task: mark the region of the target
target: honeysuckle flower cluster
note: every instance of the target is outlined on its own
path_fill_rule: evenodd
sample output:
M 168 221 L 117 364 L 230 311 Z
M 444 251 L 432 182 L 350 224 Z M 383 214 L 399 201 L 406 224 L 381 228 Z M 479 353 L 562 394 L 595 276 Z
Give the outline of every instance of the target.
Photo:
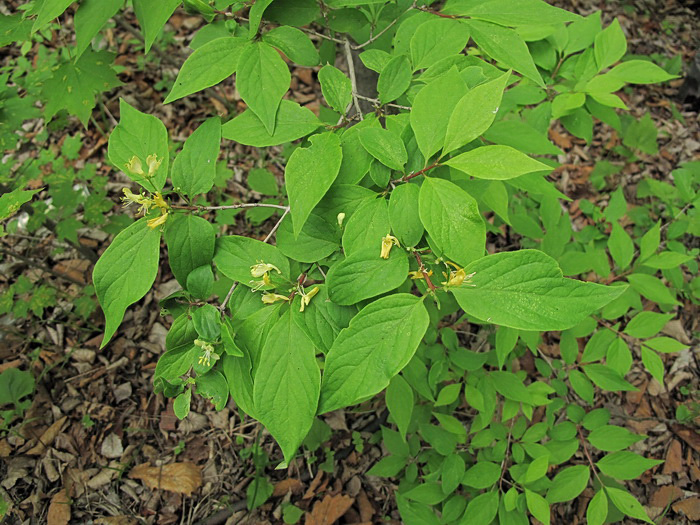
M 133 175 L 149 178 L 153 177 L 161 165 L 163 159 L 158 159 L 157 154 L 151 154 L 146 158 L 146 162 L 148 173 L 144 172 L 141 160 L 138 156 L 133 156 L 126 165 L 127 172 Z
M 253 285 L 252 290 L 257 291 L 264 287 L 273 285 L 270 279 L 270 272 L 275 271 L 279 274 L 282 272 L 274 265 L 259 261 L 258 263 L 250 267 L 250 272 L 252 277 L 257 278 L 263 277 L 260 281 L 251 280 L 249 283 Z M 271 302 L 267 302 L 266 304 L 271 304 Z M 265 299 L 263 299 L 264 303 Z
M 198 364 L 210 367 L 212 360 L 215 362 L 219 359 L 219 355 L 215 352 L 212 344 L 208 342 L 198 339 L 194 339 L 194 345 L 202 349 L 202 352 L 198 359 Z
M 460 286 L 464 284 L 468 284 L 470 280 L 475 274 L 476 272 L 467 275 L 464 269 L 453 263 L 446 260 L 446 264 L 452 266 L 455 270 L 451 270 L 449 275 L 443 271 L 443 276 L 447 279 L 441 283 L 443 286 L 450 287 L 455 287 Z

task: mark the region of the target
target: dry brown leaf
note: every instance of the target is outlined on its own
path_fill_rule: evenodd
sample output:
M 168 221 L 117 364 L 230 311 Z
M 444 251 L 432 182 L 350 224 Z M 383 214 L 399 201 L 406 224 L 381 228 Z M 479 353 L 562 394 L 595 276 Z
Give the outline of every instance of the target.
M 366 492 L 363 490 L 361 490 L 358 497 L 358 505 L 360 513 L 361 520 L 364 522 L 371 522 L 372 519 L 375 513 L 375 510 L 368 498 Z
M 682 439 L 689 445 L 697 452 L 700 453 L 700 435 L 694 430 L 681 425 L 676 424 L 671 427 L 674 433 Z
M 649 505 L 652 507 L 663 508 L 682 497 L 684 493 L 683 490 L 678 487 L 671 485 L 661 486 L 650 498 Z
M 680 442 L 674 439 L 672 441 L 666 454 L 662 472 L 664 474 L 670 474 L 683 471 L 682 456 L 682 448 Z
M 303 489 L 303 484 L 300 480 L 293 478 L 287 478 L 277 483 L 274 487 L 273 493 L 273 497 L 278 497 L 283 496 L 289 492 L 296 494 L 296 493 L 300 493 Z
M 23 362 L 19 359 L 15 359 L 15 360 L 0 364 L 0 373 L 10 368 L 15 368 L 19 367 L 22 363 Z
M 47 519 L 47 525 L 66 525 L 70 522 L 71 514 L 70 500 L 66 493 L 66 489 L 62 489 L 52 497 L 48 510 Z
M 10 453 L 11 453 L 12 449 L 7 440 L 3 439 L 4 440 L 0 440 L 0 457 L 9 457 Z
M 26 453 L 29 455 L 39 455 L 43 454 L 47 447 L 50 446 L 56 437 L 60 432 L 63 425 L 66 421 L 68 417 L 64 416 L 52 424 L 41 436 L 38 443 Z
M 116 516 L 104 517 L 96 519 L 93 523 L 95 525 L 134 525 L 137 523 L 136 519 L 130 517 L 125 515 L 120 515 Z
M 567 136 L 560 133 L 553 129 L 549 129 L 549 137 L 556 145 L 562 149 L 567 150 L 572 147 L 572 143 L 571 139 Z
M 140 479 L 145 485 L 151 489 L 161 489 L 173 492 L 184 494 L 188 496 L 193 492 L 199 489 L 202 484 L 201 468 L 190 462 L 183 462 L 181 463 L 174 463 L 162 466 L 152 466 L 148 463 L 138 465 L 130 471 L 129 477 L 133 479 Z
M 347 512 L 354 502 L 354 499 L 347 496 L 338 494 L 334 496 L 326 495 L 322 501 L 316 503 L 311 513 L 307 513 L 306 525 L 331 525 L 334 523 Z
M 672 507 L 674 511 L 682 513 L 689 518 L 692 522 L 696 522 L 700 521 L 700 497 L 696 496 L 675 503 Z
M 316 491 L 319 486 L 320 485 L 324 475 L 324 471 L 319 469 L 316 474 L 309 487 L 305 493 L 302 499 L 311 499 L 316 493 Z

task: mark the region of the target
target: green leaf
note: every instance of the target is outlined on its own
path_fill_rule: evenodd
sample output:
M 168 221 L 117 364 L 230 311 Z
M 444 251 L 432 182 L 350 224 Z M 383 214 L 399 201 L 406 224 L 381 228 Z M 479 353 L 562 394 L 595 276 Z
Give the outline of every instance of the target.
M 504 90 L 511 75 L 509 71 L 492 80 L 479 85 L 467 92 L 457 104 L 450 117 L 446 133 L 443 155 L 451 152 L 469 143 L 487 131 L 493 122 L 501 102 Z
M 322 383 L 319 413 L 324 413 L 360 402 L 371 397 L 386 387 L 394 376 L 405 367 L 413 356 L 429 324 L 429 317 L 421 298 L 408 294 L 394 294 L 374 301 L 365 307 L 353 318 L 348 327 L 341 331 L 327 356 Z
M 273 0 L 255 0 L 255 1 L 250 10 L 249 15 L 249 39 L 253 39 L 257 35 L 263 15 L 268 6 L 272 3 Z
M 643 84 L 658 83 L 677 78 L 677 76 L 668 74 L 665 70 L 650 61 L 642 60 L 631 60 L 622 63 L 614 67 L 607 75 L 613 78 L 627 83 L 638 84 Z
M 76 47 L 75 56 L 76 60 L 80 58 L 84 51 L 89 47 L 92 40 L 99 32 L 107 21 L 115 15 L 124 4 L 124 0 L 82 0 L 74 17 L 74 21 L 76 36 Z
M 454 453 L 445 457 L 442 466 L 442 491 L 446 494 L 451 494 L 458 488 L 465 473 L 465 461 L 459 454 Z
M 94 52 L 90 50 L 83 54 L 77 62 L 67 62 L 61 65 L 53 72 L 53 76 L 43 83 L 42 94 L 46 103 L 44 110 L 44 116 L 48 121 L 59 111 L 64 109 L 69 113 L 77 117 L 86 128 L 95 104 L 95 95 L 107 91 L 121 84 L 111 66 L 114 58 L 113 54 L 106 51 Z
M 645 510 L 635 497 L 625 490 L 605 486 L 605 490 L 611 502 L 622 512 L 626 515 L 639 520 L 652 524 L 654 523 L 648 516 Z
M 352 85 L 350 79 L 338 69 L 328 63 L 320 69 L 318 73 L 318 79 L 321 85 L 322 93 L 329 106 L 341 114 L 345 114 L 347 108 L 352 100 Z
M 436 402 L 434 403 L 434 407 L 446 406 L 449 405 L 457 400 L 459 396 L 462 387 L 462 383 L 451 383 L 442 388 L 439 393 Z
M 195 297 L 203 300 L 207 300 L 212 295 L 215 281 L 213 272 L 210 263 L 194 268 L 187 276 L 185 288 Z
M 664 375 L 664 363 L 658 354 L 644 345 L 642 345 L 641 352 L 642 361 L 648 371 L 659 383 L 663 385 Z
M 30 201 L 37 192 L 41 191 L 41 189 L 33 190 L 22 190 L 20 187 L 10 192 L 4 193 L 0 196 L 0 220 L 3 220 L 13 215 L 18 211 L 19 211 L 22 205 Z
M 9 368 L 0 373 L 0 406 L 7 404 L 11 404 L 18 406 L 23 397 L 28 396 L 34 391 L 35 386 L 35 382 L 34 378 L 30 372 L 17 369 L 18 368 Z
M 220 83 L 236 71 L 242 52 L 248 43 L 246 39 L 227 36 L 212 40 L 199 47 L 186 59 L 181 68 L 170 92 L 164 102 L 166 104 Z
M 655 337 L 657 338 L 650 339 L 644 342 L 643 344 L 657 351 L 665 353 L 670 353 L 679 352 L 688 348 L 689 347 L 672 338 L 668 337 Z
M 251 238 L 239 236 L 225 236 L 217 238 L 214 261 L 219 271 L 227 277 L 244 285 L 251 287 L 252 278 L 251 273 L 251 267 L 258 263 L 262 262 L 276 266 L 284 277 L 290 278 L 290 271 L 289 262 L 276 247 Z
M 200 125 L 185 142 L 182 150 L 174 160 L 171 176 L 173 187 L 189 196 L 207 193 L 213 186 L 216 175 L 216 161 L 220 152 L 221 130 L 221 125 L 219 117 L 211 117 Z
M 545 135 L 525 122 L 517 120 L 495 122 L 484 135 L 485 140 L 492 142 L 511 146 L 525 153 L 536 154 L 545 154 L 558 155 L 563 153 L 560 149 L 553 145 Z
M 659 247 L 660 241 L 660 235 L 661 221 L 657 221 L 655 225 L 648 230 L 642 237 L 640 241 L 640 251 L 639 260 L 643 261 L 653 255 Z
M 662 460 L 647 459 L 635 453 L 628 451 L 620 451 L 606 455 L 596 463 L 601 472 L 607 475 L 620 480 L 629 480 L 636 479 L 649 469 L 662 463 Z
M 602 364 L 591 364 L 583 367 L 583 371 L 590 380 L 600 388 L 607 391 L 637 391 L 638 389 L 624 379 L 620 374 L 610 367 Z
M 217 411 L 221 410 L 226 406 L 229 395 L 229 388 L 226 380 L 222 373 L 216 370 L 211 370 L 205 374 L 196 378 L 196 393 L 201 395 L 206 398 L 210 399 Z
M 303 313 L 294 309 L 294 317 L 296 322 L 318 349 L 327 354 L 341 330 L 346 327 L 357 312 L 356 307 L 340 306 L 329 300 L 326 285 L 318 285 L 319 290 L 309 305 L 307 305 Z
M 396 134 L 389 130 L 377 127 L 368 127 L 360 130 L 358 134 L 360 142 L 367 152 L 386 166 L 397 171 L 402 171 L 408 159 L 407 151 L 402 140 Z
M 529 173 L 547 171 L 551 171 L 552 168 L 508 146 L 494 145 L 480 147 L 458 155 L 446 161 L 445 164 L 477 178 L 497 180 L 508 180 Z
M 176 416 L 181 420 L 185 419 L 188 415 L 190 411 L 190 407 L 192 394 L 192 389 L 188 388 L 182 393 L 176 397 L 173 403 L 173 410 Z
M 214 255 L 216 236 L 216 232 L 210 223 L 203 218 L 192 215 L 177 214 L 168 221 L 165 235 L 165 239 L 168 247 L 168 255 L 170 266 L 175 277 L 182 286 L 186 288 L 187 276 L 195 269 L 201 266 L 210 264 Z
M 394 422 L 398 426 L 400 437 L 405 438 L 412 416 L 415 396 L 411 387 L 401 375 L 397 375 L 392 378 L 386 391 L 385 398 L 387 408 Z
M 617 222 L 613 223 L 611 234 L 608 240 L 608 248 L 617 266 L 622 270 L 626 269 L 630 264 L 633 258 L 635 249 L 633 241 L 627 232 L 617 223 Z
M 466 45 L 469 38 L 469 30 L 465 25 L 456 20 L 445 18 L 434 18 L 419 25 L 412 37 L 410 43 L 410 53 L 414 71 L 426 68 L 444 57 L 460 53 Z
M 276 245 L 285 256 L 300 262 L 310 263 L 318 261 L 327 257 L 339 249 L 341 236 L 337 223 L 331 223 L 323 217 L 311 212 L 298 237 L 295 237 L 293 232 L 291 218 L 285 218 L 276 234 Z
M 446 14 L 458 14 L 507 26 L 544 25 L 575 21 L 581 19 L 578 15 L 550 5 L 542 0 L 519 0 L 515 3 L 511 0 L 493 0 L 478 3 L 467 0 L 456 0 L 448 3 L 442 12 Z
M 600 450 L 605 451 L 617 451 L 627 447 L 639 441 L 644 439 L 645 436 L 640 436 L 629 431 L 625 428 L 612 425 L 605 425 L 596 428 L 589 434 L 588 441 L 594 446 Z
M 633 289 L 651 301 L 662 304 L 671 305 L 680 305 L 681 303 L 677 301 L 674 295 L 659 279 L 650 275 L 640 273 L 626 276 Z
M 403 496 L 408 499 L 428 505 L 436 505 L 445 500 L 447 496 L 443 492 L 441 485 L 436 482 L 428 482 L 416 486 L 403 493 Z
M 221 332 L 221 324 L 220 313 L 217 308 L 210 304 L 205 304 L 191 311 L 192 320 L 199 339 L 206 341 L 213 342 L 219 339 Z
M 263 40 L 283 52 L 291 61 L 303 66 L 311 67 L 319 64 L 320 58 L 317 50 L 307 35 L 297 28 L 288 26 L 282 26 L 272 29 L 263 35 Z
M 418 146 L 426 161 L 443 147 L 449 119 L 457 104 L 467 92 L 467 87 L 457 68 L 453 67 L 446 73 L 422 88 L 415 97 L 410 114 L 410 121 Z M 441 101 L 438 105 L 435 100 Z
M 528 466 L 525 476 L 525 483 L 531 483 L 538 480 L 542 478 L 546 475 L 548 469 L 549 463 L 549 455 L 546 454 L 534 459 Z M 540 521 L 542 521 L 539 517 Z
M 275 21 L 281 24 L 286 24 L 298 27 L 308 25 L 320 16 L 319 6 L 315 0 L 276 0 L 265 12 L 266 19 Z
M 395 57 L 384 67 L 379 76 L 377 87 L 380 103 L 385 104 L 393 101 L 400 97 L 409 87 L 412 77 L 411 69 L 408 60 L 403 54 Z
M 599 72 L 614 64 L 622 58 L 627 50 L 627 44 L 625 36 L 620 26 L 617 17 L 608 27 L 596 35 L 594 51 L 595 57 Z
M 160 251 L 160 231 L 147 226 L 147 218 L 142 218 L 123 230 L 116 236 L 97 262 L 93 272 L 93 281 L 98 300 L 105 314 L 105 328 L 101 348 L 107 344 L 121 323 L 127 307 L 144 297 L 151 288 L 157 274 Z
M 289 88 L 291 80 L 291 76 L 288 67 L 277 51 L 271 46 L 263 42 L 255 42 L 246 46 L 243 50 L 238 61 L 237 70 L 236 86 L 242 98 L 263 124 L 269 135 L 275 134 L 276 117 L 282 98 Z
M 293 320 L 291 311 L 287 311 L 277 322 L 269 333 L 255 374 L 253 392 L 256 416 L 265 426 L 277 441 L 282 449 L 286 463 L 290 463 L 297 449 L 311 428 L 318 404 L 321 378 L 320 372 L 315 356 L 315 351 L 311 342 Z
M 277 195 L 279 191 L 277 180 L 276 178 L 269 170 L 261 168 L 257 168 L 249 170 L 247 177 L 247 183 L 249 188 L 254 191 L 266 195 Z
M 526 44 L 516 31 L 487 22 L 476 20 L 465 20 L 464 22 L 470 29 L 472 38 L 483 51 L 493 59 L 502 63 L 537 83 L 540 87 L 544 87 L 544 83 L 534 63 Z
M 290 157 L 285 170 L 285 181 L 290 205 L 290 209 L 295 237 L 298 237 L 309 215 L 313 209 L 323 197 L 334 181 L 339 171 L 342 159 L 342 152 L 338 136 L 332 133 L 324 133 L 310 137 L 311 146 L 307 148 L 297 148 Z
M 145 44 L 145 52 L 148 53 L 153 43 L 163 27 L 175 10 L 181 4 L 181 0 L 161 0 L 155 3 L 150 0 L 133 0 L 133 6 L 140 26 L 144 34 Z
M 550 525 L 550 507 L 548 502 L 540 495 L 525 488 L 526 501 L 528 509 L 532 515 L 544 525 Z M 545 458 L 548 456 L 541 456 Z
M 564 278 L 555 260 L 542 252 L 534 250 L 521 250 L 514 252 L 503 252 L 479 259 L 465 268 L 467 274 L 476 273 L 471 279 L 471 284 L 451 289 L 461 307 L 469 314 L 495 324 L 526 330 L 564 330 L 578 324 L 589 315 L 619 296 L 627 288 L 623 287 L 608 287 L 597 284 Z
M 469 503 L 459 525 L 486 524 L 491 523 L 498 513 L 499 503 L 499 491 L 491 491 L 479 495 L 473 498 Z
M 385 199 L 372 197 L 364 201 L 362 205 L 357 208 L 346 224 L 342 242 L 346 256 L 350 256 L 357 251 L 375 247 L 378 256 L 381 252 L 382 239 L 390 232 L 388 206 Z
M 423 236 L 424 228 L 419 216 L 419 196 L 420 190 L 418 185 L 409 183 L 398 186 L 391 192 L 388 211 L 392 230 L 403 246 L 408 246 L 412 247 L 418 244 Z
M 642 311 L 632 318 L 625 328 L 624 333 L 635 338 L 645 338 L 652 337 L 659 333 L 664 327 L 674 316 L 674 314 L 663 314 L 647 311 Z
M 398 288 L 406 279 L 409 268 L 408 259 L 405 252 L 399 248 L 392 249 L 388 259 L 381 258 L 379 246 L 375 248 L 366 248 L 355 252 L 345 259 L 333 265 L 327 275 L 328 293 L 332 302 L 341 305 L 350 305 L 358 303 L 362 300 L 374 297 Z
M 592 405 L 594 402 L 594 387 L 586 376 L 581 372 L 577 370 L 571 370 L 569 373 L 569 380 L 574 391 L 585 401 Z
M 44 0 L 40 5 L 38 10 L 37 17 L 32 28 L 32 33 L 44 28 L 49 22 L 58 17 L 73 3 L 73 0 Z
M 573 500 L 579 496 L 587 486 L 590 476 L 590 471 L 588 466 L 584 465 L 578 465 L 566 468 L 560 471 L 554 478 L 547 493 L 547 501 L 551 504 Z
M 665 251 L 658 254 L 649 256 L 642 264 L 651 268 L 664 270 L 676 268 L 695 259 L 692 255 L 688 255 L 672 251 Z
M 269 133 L 263 123 L 251 110 L 247 110 L 222 126 L 222 137 L 235 141 L 241 144 L 257 147 L 265 147 L 277 145 L 293 141 L 315 131 L 321 124 L 317 117 L 307 108 L 303 107 L 296 103 L 288 100 L 282 100 L 277 115 L 277 124 L 273 133 Z
M 586 518 L 589 525 L 604 525 L 608 512 L 608 501 L 603 487 L 602 486 L 590 501 L 586 513 Z
M 462 480 L 462 484 L 477 489 L 485 489 L 490 487 L 496 483 L 500 477 L 501 471 L 500 465 L 489 461 L 479 461 L 467 470 Z
M 109 160 L 116 167 L 125 173 L 130 178 L 148 190 L 153 192 L 162 190 L 167 177 L 169 161 L 168 134 L 164 125 L 157 117 L 142 113 L 131 106 L 124 100 L 120 98 L 120 121 L 110 135 L 108 149 Z M 160 163 L 153 174 L 149 175 L 149 169 L 147 160 L 151 155 L 156 155 L 156 160 Z M 141 163 L 143 174 L 133 172 L 129 167 L 134 157 Z
M 421 221 L 428 233 L 445 255 L 460 266 L 464 266 L 481 257 L 485 250 L 485 228 L 483 220 L 479 212 L 476 200 L 454 183 L 441 179 L 430 177 L 425 177 L 420 190 L 419 201 L 419 213 Z

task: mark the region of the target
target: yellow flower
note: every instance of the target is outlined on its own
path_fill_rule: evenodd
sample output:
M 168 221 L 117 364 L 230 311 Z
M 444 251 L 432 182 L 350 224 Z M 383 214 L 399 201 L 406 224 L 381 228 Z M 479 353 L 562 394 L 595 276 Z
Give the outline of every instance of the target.
M 278 301 L 287 301 L 288 297 L 280 294 L 274 293 L 264 293 L 262 296 L 262 302 L 265 304 L 272 304 Z
M 152 229 L 154 229 L 159 226 L 164 224 L 167 221 L 169 214 L 166 212 L 164 213 L 158 217 L 151 219 L 147 221 L 147 225 Z
M 128 206 L 134 203 L 139 204 L 139 208 L 138 213 L 142 213 L 146 214 L 153 203 L 153 200 L 143 195 L 139 194 L 135 194 L 127 188 L 123 188 L 123 192 L 126 197 L 122 197 L 122 201 L 125 203 L 124 206 Z
M 169 209 L 169 206 L 165 200 L 160 192 L 158 192 L 154 195 L 153 199 L 153 202 L 155 205 L 163 210 L 165 210 Z
M 425 277 L 422 271 L 418 270 L 420 271 L 410 271 L 408 275 L 412 279 L 424 279 Z M 432 276 L 433 272 L 432 270 L 431 270 L 427 272 L 427 276 Z
M 469 283 L 469 279 L 474 276 L 476 272 L 467 275 L 464 269 L 449 261 L 446 263 L 455 268 L 455 271 L 450 271 L 449 277 L 443 273 L 447 277 L 447 281 L 440 283 L 447 287 L 461 286 L 465 281 Z
M 148 173 L 147 177 L 152 177 L 157 171 L 162 163 L 162 159 L 158 160 L 157 156 L 156 154 L 152 154 L 147 157 L 146 162 L 148 169 Z
M 337 216 L 337 220 L 338 226 L 342 228 L 342 225 L 344 220 L 346 216 L 346 214 L 341 212 Z
M 400 246 L 399 242 L 397 238 L 388 234 L 382 239 L 382 243 L 380 257 L 384 259 L 388 259 L 391 249 L 393 245 Z
M 271 286 L 272 284 L 268 273 L 264 273 L 262 277 L 263 277 L 263 279 L 259 281 L 250 280 L 250 284 L 254 285 L 252 289 L 252 291 L 257 291 L 266 286 Z
M 273 270 L 280 274 L 281 272 L 277 267 L 271 264 L 260 262 L 250 267 L 251 275 L 256 278 L 262 277 L 269 272 Z
M 126 165 L 127 171 L 133 175 L 145 176 L 142 165 L 141 160 L 137 156 L 133 156 Z
M 198 364 L 210 367 L 212 359 L 215 362 L 221 357 L 215 352 L 212 344 L 197 338 L 194 342 L 194 344 L 202 349 L 202 353 L 198 359 Z
M 303 293 L 305 292 L 300 288 L 301 296 L 301 303 L 300 312 L 304 312 L 305 307 L 309 305 L 311 300 L 319 291 L 319 287 L 315 287 L 308 293 Z

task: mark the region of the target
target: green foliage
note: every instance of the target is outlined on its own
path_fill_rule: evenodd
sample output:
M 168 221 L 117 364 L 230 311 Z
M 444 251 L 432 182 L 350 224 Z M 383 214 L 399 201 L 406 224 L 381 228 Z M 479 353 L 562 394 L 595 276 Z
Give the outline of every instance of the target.
M 648 59 L 625 57 L 627 42 L 617 20 L 603 30 L 598 12 L 583 18 L 537 0 L 448 1 L 440 13 L 426 2 L 370 0 L 311 2 L 270 1 L 209 3 L 187 0 L 184 6 L 209 24 L 196 36 L 164 103 L 171 103 L 234 77 L 247 109 L 223 124 L 214 116 L 203 121 L 173 158 L 166 125 L 121 99 L 119 123 L 109 136 L 109 161 L 140 187 L 138 194 L 125 189 L 125 201 L 138 204 L 143 217 L 117 233 L 92 272 L 95 292 L 106 318 L 103 346 L 115 335 L 128 307 L 148 293 L 158 272 L 163 235 L 171 271 L 182 289 L 161 303 L 174 318 L 154 374 L 154 389 L 173 399 L 176 416 L 186 418 L 196 393 L 222 410 L 231 395 L 239 410 L 261 422 L 280 445 L 285 465 L 293 462 L 299 447 L 318 448 L 326 438 L 317 415 L 375 400 L 383 389 L 390 419 L 376 434 L 389 452 L 368 474 L 398 478 L 397 505 L 407 524 L 525 523 L 529 516 L 549 524 L 552 506 L 577 498 L 592 482 L 597 491 L 587 509 L 588 522 L 601 524 L 617 513 L 649 522 L 642 506 L 614 480 L 632 480 L 660 462 L 623 450 L 644 438 L 612 423 L 607 409 L 596 409 L 599 393 L 637 390 L 625 377 L 637 359 L 658 382 L 664 382 L 664 354 L 687 348 L 662 332 L 680 305 L 699 302 L 697 252 L 682 242 L 700 231 L 695 205 L 700 178 L 697 162 L 675 169 L 672 184 L 648 178 L 639 183 L 634 198 L 651 204 L 631 208 L 622 189 L 612 193 L 606 208 L 581 199 L 585 227 L 575 229 L 559 203 L 565 196 L 544 176 L 559 165 L 554 159 L 530 157 L 563 153 L 548 138 L 549 127 L 559 121 L 569 133 L 590 143 L 595 121 L 605 122 L 623 136 L 614 153 L 629 161 L 658 152 L 656 128 L 649 114 L 637 121 L 619 111 L 628 109 L 617 93 L 627 84 L 661 83 L 676 76 Z M 41 89 L 30 87 L 37 74 L 26 64 L 18 75 L 28 94 L 1 87 L 2 114 L 34 115 L 34 100 L 41 100 L 45 120 L 72 113 L 86 126 L 98 95 L 118 84 L 108 51 L 94 51 L 90 43 L 123 2 L 81 2 L 75 17 L 77 37 L 72 59 L 51 55 Z M 228 173 L 217 166 L 222 138 L 257 148 L 280 146 L 273 155 L 285 166 L 283 186 L 266 168 L 267 151 L 259 150 L 260 164 L 246 175 L 247 188 L 270 200 L 219 204 L 215 201 Z M 291 71 L 279 52 L 301 67 L 316 67 L 325 103 L 319 117 L 286 97 Z M 45 0 L 34 14 L 13 17 L 2 38 L 29 42 L 73 2 Z M 54 153 L 43 153 L 0 199 L 0 218 L 9 220 L 22 204 L 45 210 L 26 186 L 41 163 L 59 164 Z M 148 52 L 180 1 L 132 1 Z M 73 172 L 44 179 L 52 199 L 104 222 L 104 191 L 96 202 L 72 197 Z M 275 225 L 265 239 L 221 234 L 210 213 L 237 212 L 241 207 L 254 225 L 272 217 Z M 272 486 L 262 474 L 269 460 L 257 443 L 240 454 L 253 460 L 257 474 L 246 490 L 248 508 L 258 508 L 272 495 Z M 375 113 L 358 114 L 363 93 L 354 71 L 361 63 L 379 73 Z M 16 405 L 34 386 L 10 390 L 9 370 L 0 375 L 1 402 Z M 23 119 L 11 117 L 0 124 L 2 147 L 14 148 Z M 33 291 L 33 282 L 18 281 L 0 300 L 0 312 L 14 311 L 13 298 Z M 600 163 L 591 179 L 602 190 L 620 166 Z M 29 307 L 37 316 L 53 298 L 41 287 Z M 68 213 L 59 224 L 65 238 L 74 238 L 79 225 Z M 541 354 L 543 338 L 559 340 L 560 355 Z M 249 7 L 240 24 L 224 24 L 222 9 L 236 14 Z M 334 66 L 336 42 L 348 65 L 347 75 Z M 529 352 L 537 373 L 525 373 L 517 361 Z M 301 514 L 290 504 L 282 511 L 285 522 L 298 522 Z M 462 327 L 479 326 L 479 351 Z M 312 33 L 327 36 L 318 48 Z M 60 84 L 72 88 L 56 98 Z M 62 155 L 76 155 L 70 142 Z M 521 250 L 511 251 L 513 235 Z M 356 435 L 357 450 L 367 445 Z

